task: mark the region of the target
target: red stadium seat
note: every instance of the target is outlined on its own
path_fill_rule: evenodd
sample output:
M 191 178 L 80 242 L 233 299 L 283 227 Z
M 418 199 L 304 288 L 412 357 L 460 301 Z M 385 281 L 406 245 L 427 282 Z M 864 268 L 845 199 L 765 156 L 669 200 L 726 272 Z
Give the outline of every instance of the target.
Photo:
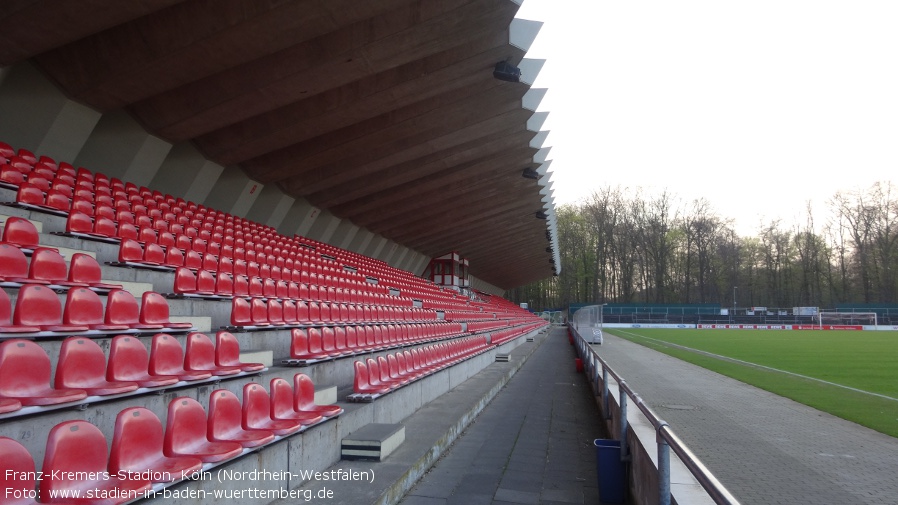
M 179 377 L 172 375 L 152 375 L 148 372 L 149 368 L 149 354 L 143 343 L 137 338 L 126 335 L 118 335 L 111 340 L 106 378 L 111 381 L 128 381 L 135 382 L 141 387 L 150 388 L 161 387 L 175 384 L 180 381 Z
M 218 331 L 216 335 L 215 354 L 215 365 L 223 367 L 238 367 L 245 372 L 254 372 L 263 370 L 266 365 L 262 363 L 244 362 L 240 362 L 240 350 L 237 338 L 229 332 L 225 331 Z
M 253 326 L 252 316 L 252 312 L 250 304 L 246 299 L 235 297 L 232 301 L 232 305 L 230 319 L 231 326 L 236 327 L 246 327 Z
M 271 400 L 267 391 L 261 385 L 254 383 L 247 383 L 243 389 L 242 416 L 242 426 L 246 429 L 253 429 L 268 430 L 279 436 L 285 436 L 299 431 L 303 428 L 301 422 L 294 420 L 276 420 L 271 418 Z
M 3 231 L 2 242 L 10 244 L 23 249 L 30 250 L 39 247 L 39 236 L 36 228 L 34 224 L 26 219 L 14 216 L 10 216 L 5 222 Z
M 177 267 L 175 273 L 175 278 L 173 286 L 173 289 L 176 294 L 195 294 L 197 291 L 197 278 L 195 273 L 191 269 L 184 267 Z
M 86 421 L 73 420 L 60 423 L 53 427 L 48 435 L 42 468 L 44 477 L 40 482 L 40 495 L 43 503 L 67 503 L 67 499 L 61 497 L 63 491 L 93 491 L 96 495 L 115 497 L 106 499 L 85 499 L 80 503 L 113 504 L 124 503 L 142 497 L 152 486 L 151 481 L 136 478 L 128 479 L 121 479 L 116 475 L 108 474 L 107 441 L 101 431 L 95 426 Z M 52 478 L 60 474 L 67 478 Z
M 126 238 L 122 238 L 119 248 L 118 259 L 118 263 L 143 263 L 144 254 L 143 247 L 140 242 L 134 239 Z M 120 227 L 120 233 L 122 228 Z
M 87 338 L 79 337 L 70 337 L 63 341 L 59 354 L 55 377 L 55 388 L 60 389 L 83 389 L 91 396 L 103 396 L 126 393 L 136 390 L 139 386 L 136 382 L 114 382 L 106 380 L 106 359 L 103 351 L 96 342 Z
M 16 339 L 0 342 L 0 398 L 7 398 L 15 400 L 26 406 L 49 405 L 79 401 L 87 397 L 87 391 L 76 389 L 64 390 L 50 388 L 51 365 L 49 357 L 42 347 L 31 341 Z
M 215 294 L 219 296 L 227 296 L 229 297 L 234 295 L 234 282 L 230 273 L 224 271 L 220 271 L 215 274 Z
M 215 361 L 215 347 L 211 339 L 203 333 L 197 332 L 191 332 L 187 337 L 184 368 L 189 371 L 208 372 L 215 376 L 224 376 L 237 374 L 243 371 L 239 366 L 218 366 Z
M 12 319 L 12 304 L 9 299 L 9 297 L 4 290 L 0 289 L 0 334 L 7 333 L 33 333 L 41 331 L 40 327 L 36 326 L 23 325 L 19 324 L 13 324 Z
M 142 294 L 138 328 L 161 328 L 184 329 L 192 328 L 192 323 L 188 322 L 174 322 L 170 321 L 168 301 L 161 294 L 149 291 Z
M 163 455 L 163 446 L 164 440 L 162 423 L 152 411 L 142 407 L 131 407 L 120 411 L 116 418 L 109 459 L 109 472 L 116 475 L 120 472 L 145 473 L 151 476 L 154 482 L 168 482 L 180 480 L 182 475 L 187 475 L 201 470 L 204 462 L 196 457 L 184 456 L 170 457 Z
M 82 253 L 76 253 L 72 255 L 69 267 L 68 282 L 84 284 L 95 289 L 104 290 L 121 289 L 123 285 L 103 282 L 101 278 L 102 274 L 102 269 L 96 259 L 88 254 Z
M 221 442 L 237 442 L 246 448 L 257 447 L 273 441 L 275 437 L 274 433 L 268 430 L 256 429 L 244 429 L 242 421 L 242 405 L 238 397 L 231 391 L 220 389 L 212 392 L 210 396 L 207 426 L 207 433 L 210 441 Z
M 178 340 L 170 335 L 162 333 L 156 335 L 152 338 L 148 370 L 150 375 L 164 375 L 177 376 L 180 380 L 191 381 L 208 379 L 213 375 L 209 372 L 189 371 L 184 369 L 184 352 Z
M 294 391 L 294 410 L 300 412 L 310 412 L 329 418 L 342 414 L 344 409 L 336 405 L 315 405 L 315 391 L 314 384 L 309 376 L 300 373 L 294 375 L 293 387 Z
M 260 298 L 254 298 L 250 300 L 252 323 L 255 326 L 269 326 L 268 307 L 266 300 Z
M 130 328 L 138 328 L 140 307 L 134 296 L 129 292 L 123 289 L 113 289 L 107 294 L 106 310 L 104 319 L 106 324 L 113 325 L 118 325 L 122 324 L 126 325 Z M 156 328 L 162 329 L 161 325 Z
M 27 258 L 20 248 L 4 243 L 0 243 L 0 282 L 23 283 L 28 283 L 30 280 L 28 275 L 29 263 Z
M 243 446 L 236 442 L 230 442 L 210 441 L 207 435 L 207 415 L 201 404 L 192 398 L 183 397 L 173 399 L 169 404 L 163 447 L 163 453 L 169 457 L 183 456 L 200 458 L 204 463 L 214 463 L 228 460 L 240 455 L 243 450 Z
M 31 505 L 39 503 L 33 496 L 36 488 L 36 476 L 34 459 L 25 447 L 18 442 L 8 437 L 0 437 L 0 489 L 4 490 L 3 505 Z

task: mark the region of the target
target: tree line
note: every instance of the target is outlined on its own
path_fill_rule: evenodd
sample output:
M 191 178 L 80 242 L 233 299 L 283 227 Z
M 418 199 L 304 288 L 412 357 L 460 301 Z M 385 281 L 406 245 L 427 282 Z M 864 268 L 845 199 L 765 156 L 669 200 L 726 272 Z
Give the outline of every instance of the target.
M 561 274 L 508 292 L 514 302 L 529 302 L 532 309 L 562 308 L 575 303 L 719 303 L 723 306 L 787 308 L 798 306 L 832 307 L 839 303 L 895 303 L 898 296 L 898 196 L 890 182 L 878 182 L 868 188 L 837 192 L 827 201 L 822 224 L 815 223 L 814 209 L 808 204 L 800 223 L 785 223 L 776 219 L 760 227 L 754 236 L 741 236 L 734 230 L 734 222 L 717 214 L 708 200 L 700 199 L 684 203 L 667 190 L 654 194 L 618 187 L 604 187 L 580 203 L 556 208 Z

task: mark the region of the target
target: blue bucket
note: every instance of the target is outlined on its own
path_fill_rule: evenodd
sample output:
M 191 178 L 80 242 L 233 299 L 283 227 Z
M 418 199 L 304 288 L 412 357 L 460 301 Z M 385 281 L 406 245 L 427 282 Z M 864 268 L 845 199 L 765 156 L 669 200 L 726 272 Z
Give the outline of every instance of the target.
M 621 461 L 621 448 L 619 440 L 605 439 L 595 439 L 594 444 L 596 448 L 597 462 L 597 472 L 600 502 L 604 504 L 625 504 L 626 488 L 626 474 L 625 463 Z

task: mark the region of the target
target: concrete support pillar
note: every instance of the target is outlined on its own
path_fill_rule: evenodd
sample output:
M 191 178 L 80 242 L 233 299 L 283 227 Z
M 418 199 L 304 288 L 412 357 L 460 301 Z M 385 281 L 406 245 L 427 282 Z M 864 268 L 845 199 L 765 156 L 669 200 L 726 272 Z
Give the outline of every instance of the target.
M 325 243 L 332 244 L 332 239 L 337 229 L 340 224 L 341 220 L 330 213 L 326 211 L 321 211 L 317 217 L 309 232 L 308 237 Z
M 346 220 L 341 220 L 341 221 L 334 234 L 332 243 L 333 245 L 344 249 L 351 250 L 350 246 L 353 240 L 359 231 L 359 227 Z
M 297 235 L 305 237 L 309 237 L 309 232 L 322 211 L 303 199 L 297 199 L 288 210 L 284 219 L 278 229 L 280 233 L 289 236 Z
M 350 250 L 360 254 L 366 254 L 364 252 L 375 238 L 375 235 L 368 230 L 360 229 L 351 242 L 348 248 Z
M 394 255 L 394 257 L 390 263 L 393 266 L 400 269 L 405 269 L 404 266 L 411 250 L 406 247 L 400 246 Z
M 493 285 L 473 276 L 470 276 L 471 286 L 474 289 L 495 295 L 500 296 L 504 296 L 505 290 Z
M 387 243 L 387 239 L 383 237 L 378 235 L 373 237 L 366 248 L 362 253 L 363 254 L 376 259 L 381 259 L 381 253 L 385 247 Z
M 236 216 L 245 217 L 248 212 L 261 193 L 264 185 L 250 179 L 236 166 L 229 166 L 224 169 L 212 188 L 211 192 L 203 203 L 209 207 L 223 211 Z
M 212 191 L 214 182 L 218 179 L 223 171 L 224 167 L 208 160 L 190 144 L 185 142 L 173 146 L 159 170 L 151 182 L 149 187 L 174 196 L 181 197 L 188 201 L 197 202 L 204 202 Z
M 149 186 L 161 167 L 171 149 L 171 144 L 146 132 L 132 117 L 122 110 L 118 110 L 103 115 L 98 122 L 75 161 L 77 165 L 140 185 Z
M 285 218 L 288 212 L 295 202 L 295 198 L 289 196 L 283 193 L 280 189 L 273 185 L 269 185 L 262 188 L 260 196 L 256 200 L 247 214 L 247 218 L 260 223 L 277 228 Z
M 420 275 L 424 270 L 431 258 L 420 253 L 414 252 L 408 259 L 404 267 L 402 268 L 416 275 Z
M 0 139 L 17 149 L 25 148 L 39 155 L 47 155 L 55 160 L 73 163 L 102 115 L 90 108 L 70 100 L 36 69 L 28 63 L 22 63 L 11 67 L 0 68 L 0 117 L 8 119 L 0 122 Z

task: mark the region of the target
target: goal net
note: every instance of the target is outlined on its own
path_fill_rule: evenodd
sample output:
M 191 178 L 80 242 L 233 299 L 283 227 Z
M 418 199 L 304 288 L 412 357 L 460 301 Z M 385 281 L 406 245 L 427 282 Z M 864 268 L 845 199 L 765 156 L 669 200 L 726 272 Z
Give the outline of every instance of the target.
M 833 312 L 821 311 L 818 316 L 818 324 L 821 329 L 862 329 L 863 326 L 873 326 L 877 325 L 877 314 L 874 312 Z

